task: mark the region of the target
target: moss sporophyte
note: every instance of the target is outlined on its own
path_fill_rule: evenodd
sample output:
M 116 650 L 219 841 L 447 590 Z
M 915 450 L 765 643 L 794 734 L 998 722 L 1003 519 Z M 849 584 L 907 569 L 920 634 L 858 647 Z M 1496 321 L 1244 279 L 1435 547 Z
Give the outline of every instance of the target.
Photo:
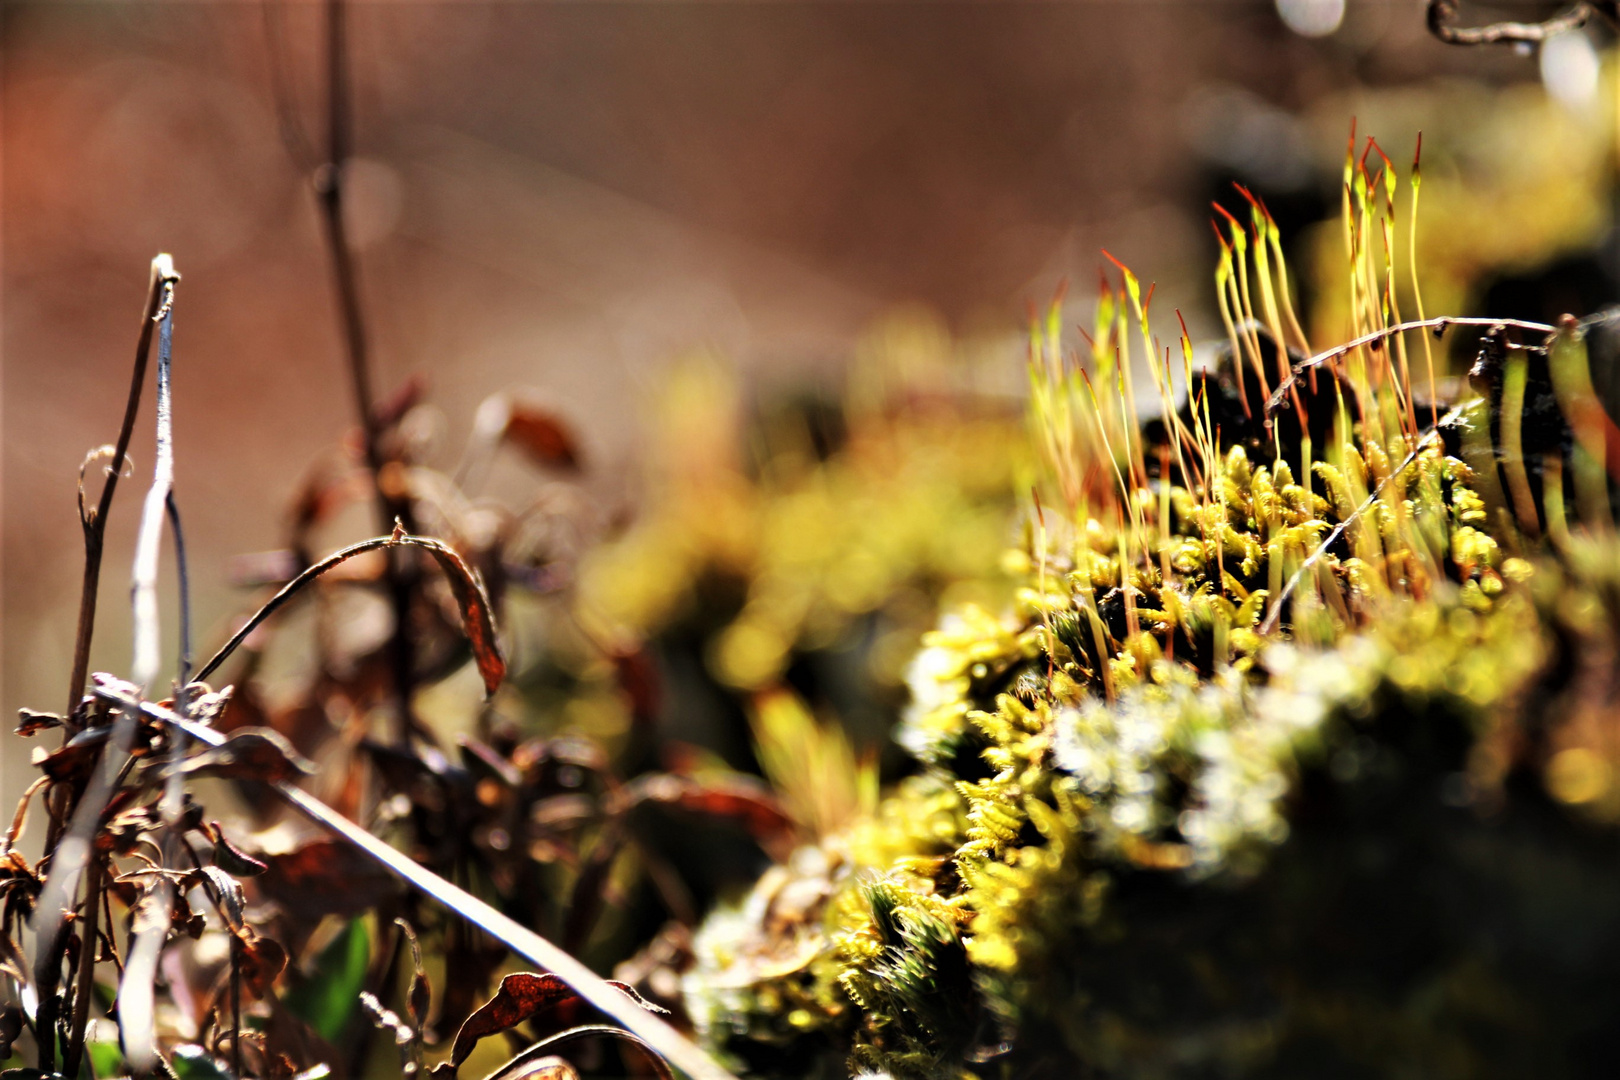
M 1324 1069 L 1378 1076 L 1398 1067 L 1450 1076 L 1585 1075 L 1581 1048 L 1620 1000 L 1605 972 L 1620 955 L 1620 907 L 1580 899 L 1620 896 L 1610 825 L 1620 818 L 1619 747 L 1612 699 L 1620 651 L 1620 553 L 1610 512 L 1617 433 L 1588 376 L 1587 341 L 1612 332 L 1604 320 L 1490 327 L 1463 396 L 1442 396 L 1427 335 L 1448 322 L 1401 323 L 1401 303 L 1422 310 L 1413 268 L 1396 266 L 1397 239 L 1396 171 L 1380 153 L 1347 156 L 1344 208 L 1348 345 L 1313 354 L 1296 315 L 1279 232 L 1262 202 L 1244 192 L 1247 222 L 1224 212 L 1216 287 L 1227 340 L 1219 363 L 1199 371 L 1184 329 L 1177 358 L 1154 334 L 1149 290 L 1125 266 L 1100 295 L 1086 363 L 1064 353 L 1057 309 L 1030 329 L 1030 429 L 1040 471 L 1004 566 L 1021 583 L 1010 611 L 963 606 L 944 614 L 908 667 L 909 701 L 896 735 L 917 765 L 867 818 L 802 850 L 703 927 L 685 987 L 689 1009 L 710 1046 L 755 1072 L 874 1071 L 897 1077 L 1302 1075 Z M 1159 397 L 1160 420 L 1137 422 L 1145 395 Z

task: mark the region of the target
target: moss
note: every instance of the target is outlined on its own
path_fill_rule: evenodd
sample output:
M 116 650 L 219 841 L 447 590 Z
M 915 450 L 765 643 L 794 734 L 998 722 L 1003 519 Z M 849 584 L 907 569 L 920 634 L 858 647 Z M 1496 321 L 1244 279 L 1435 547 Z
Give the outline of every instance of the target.
M 972 1076 L 1593 1075 L 1598 1060 L 1620 1067 L 1602 1034 L 1620 1000 L 1606 973 L 1620 960 L 1620 879 L 1607 826 L 1620 818 L 1620 763 L 1611 704 L 1620 657 L 1620 556 L 1612 524 L 1589 516 L 1542 549 L 1502 503 L 1504 408 L 1541 411 L 1551 452 L 1568 445 L 1550 391 L 1516 404 L 1493 393 L 1457 408 L 1439 429 L 1420 431 L 1390 348 L 1358 353 L 1299 400 L 1292 429 L 1236 422 L 1265 410 L 1266 332 L 1235 319 L 1225 367 L 1190 379 L 1188 402 L 1156 426 L 1135 428 L 1122 346 L 1138 324 L 1151 337 L 1136 281 L 1126 272 L 1124 296 L 1106 294 L 1095 340 L 1097 374 L 1118 373 L 1112 402 L 1055 358 L 1054 329 L 1035 332 L 1031 407 L 1051 510 L 1037 497 L 1004 564 L 1019 583 L 1006 614 L 959 607 L 926 636 L 907 674 L 911 697 L 896 736 L 921 767 L 862 825 L 821 845 L 837 864 L 822 881 L 815 958 L 806 965 L 809 1018 L 828 1052 L 902 1080 Z M 767 1008 L 761 998 L 716 1002 L 716 987 L 745 973 L 709 950 L 686 992 L 698 1012 Z M 1249 294 L 1240 244 L 1223 261 L 1223 301 L 1243 315 Z M 1515 514 L 1521 522 L 1543 511 L 1534 498 Z

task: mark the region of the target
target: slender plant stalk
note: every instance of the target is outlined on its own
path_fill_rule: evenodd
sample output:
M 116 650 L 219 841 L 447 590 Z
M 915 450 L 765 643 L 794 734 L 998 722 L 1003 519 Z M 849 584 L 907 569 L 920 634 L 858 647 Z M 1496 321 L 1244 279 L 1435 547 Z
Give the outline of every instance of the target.
M 160 255 L 153 260 L 148 300 L 144 310 L 124 416 L 113 452 L 112 463 L 96 507 L 81 517 L 86 555 L 74 657 L 66 712 L 70 717 L 79 705 L 88 673 L 89 653 L 93 635 L 106 524 L 131 437 L 143 387 L 157 315 L 179 279 L 169 255 Z
M 338 551 L 308 568 L 284 586 L 251 617 L 197 672 L 196 681 L 206 680 L 252 632 L 300 591 L 322 574 L 349 559 L 368 551 L 410 546 L 430 551 L 442 564 L 450 562 L 460 566 L 471 581 L 471 588 L 477 591 L 477 602 L 487 617 L 490 605 L 481 583 L 450 548 L 434 538 L 408 535 L 401 524 L 397 522 L 393 533 L 359 542 Z M 486 691 L 492 695 L 504 671 L 504 662 L 497 657 L 495 670 L 488 669 L 488 660 L 481 660 L 479 666 L 485 677 Z M 492 622 L 482 632 L 488 647 L 494 649 L 494 632 Z
M 241 1053 L 241 982 L 240 959 L 241 943 L 233 934 L 231 940 L 231 974 L 230 978 L 232 1035 L 232 1064 L 234 1075 L 239 1078 L 244 1076 Z
M 1499 438 L 1503 469 L 1520 529 L 1530 537 L 1538 536 L 1540 532 L 1538 515 L 1529 482 L 1522 451 L 1522 423 L 1527 381 L 1528 359 L 1521 353 L 1509 353 L 1505 366 L 1500 405 Z
M 132 572 L 133 655 L 130 680 L 146 696 L 157 681 L 161 662 L 161 631 L 157 587 L 163 524 L 173 511 L 174 446 L 172 422 L 171 369 L 173 318 L 167 305 L 161 319 L 156 391 L 156 451 L 154 477 L 144 502 Z M 150 888 L 157 911 L 150 918 L 136 920 L 124 976 L 120 981 L 117 1007 L 124 1052 L 135 1077 L 150 1074 L 158 1059 L 154 1028 L 156 969 L 169 929 L 175 891 L 173 881 L 160 875 Z M 161 848 L 162 866 L 167 869 L 177 860 L 177 842 L 184 797 L 184 779 L 177 771 L 168 779 L 159 804 L 165 832 Z M 185 757 L 185 733 L 174 729 L 170 733 L 170 755 L 176 764 Z
M 65 832 L 62 826 L 67 807 L 53 806 L 46 850 L 50 852 L 50 868 L 29 923 L 35 939 L 35 990 L 38 995 L 39 1058 L 43 1072 L 54 1072 L 57 1019 L 61 1005 L 58 995 L 66 925 L 81 876 L 93 857 L 92 842 L 99 819 L 121 776 L 135 728 L 133 717 L 120 716 L 83 791 L 78 791 Z M 152 292 L 137 351 L 136 371 L 118 444 L 114 448 L 114 462 L 121 464 L 127 450 L 155 324 L 161 325 L 160 366 L 166 366 L 174 288 L 179 278 L 168 255 L 159 255 L 152 263 Z M 81 602 L 80 644 L 74 665 L 87 664 L 107 511 L 119 470 L 116 463 L 92 520 L 85 522 L 87 552 L 86 589 Z
M 379 443 L 380 434 L 369 370 L 369 343 L 360 296 L 357 265 L 347 240 L 343 194 L 343 168 L 350 154 L 352 125 L 347 40 L 347 12 L 344 0 L 327 0 L 328 160 L 316 171 L 315 184 L 320 204 L 357 411 L 361 425 L 365 459 L 374 480 L 381 529 L 388 529 L 395 520 L 403 521 L 408 532 L 416 531 L 409 498 L 389 490 Z M 394 672 L 397 716 L 396 742 L 406 745 L 415 727 L 411 705 L 415 660 L 409 617 L 415 577 L 409 571 L 402 552 L 388 552 L 387 585 L 394 624 L 390 652 Z
M 1419 131 L 1410 182 L 1412 195 L 1409 228 L 1409 269 L 1417 314 L 1420 321 L 1426 318 L 1418 273 L 1417 250 L 1417 235 L 1418 213 L 1421 188 L 1421 159 L 1422 133 Z M 1438 396 L 1432 348 L 1429 338 L 1425 334 L 1422 338 L 1424 346 L 1430 397 L 1431 423 L 1438 423 Z
M 68 1041 L 64 1054 L 63 1076 L 78 1077 L 80 1069 L 88 1020 L 94 970 L 104 870 L 98 861 L 90 869 L 86 891 L 85 907 L 80 934 L 80 953 L 74 988 L 75 998 Z
M 1384 342 L 1391 337 L 1406 331 L 1421 329 L 1433 329 L 1439 334 L 1452 325 L 1513 328 L 1535 333 L 1552 334 L 1557 328 L 1548 324 L 1524 320 L 1475 317 L 1444 316 L 1395 324 L 1366 333 L 1346 343 L 1316 354 L 1294 366 L 1287 380 L 1269 396 L 1266 407 L 1268 414 L 1275 412 L 1299 375 L 1370 344 Z
M 166 509 L 175 551 L 179 608 L 178 617 L 179 643 L 177 684 L 181 687 L 187 686 L 192 659 L 190 595 L 188 563 L 181 518 L 177 502 L 171 489 L 166 501 Z

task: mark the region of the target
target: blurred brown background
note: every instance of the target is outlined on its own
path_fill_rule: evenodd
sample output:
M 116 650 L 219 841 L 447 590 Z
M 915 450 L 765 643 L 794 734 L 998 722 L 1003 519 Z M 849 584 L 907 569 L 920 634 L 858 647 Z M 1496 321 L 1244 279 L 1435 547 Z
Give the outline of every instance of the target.
M 1209 331 L 1207 199 L 1233 175 L 1246 175 L 1305 220 L 1334 195 L 1342 133 L 1323 140 L 1289 119 L 1345 86 L 1417 83 L 1449 70 L 1500 81 L 1536 78 L 1535 62 L 1507 54 L 1451 51 L 1424 36 L 1420 0 L 1352 4 L 1335 33 L 1311 39 L 1289 30 L 1271 0 L 1058 4 L 746 4 L 356 3 L 351 12 L 357 159 L 350 168 L 354 225 L 380 392 L 421 371 L 458 445 L 481 398 L 509 385 L 542 389 L 580 429 L 604 498 L 633 490 L 638 408 L 663 364 L 695 346 L 723 352 L 758 386 L 832 377 L 869 321 L 900 304 L 924 304 L 960 333 L 1000 343 L 1016 386 L 1024 311 L 1066 279 L 1090 283 L 1105 245 Z M 177 492 L 186 520 L 201 648 L 217 640 L 240 599 L 226 583 L 227 556 L 278 545 L 284 506 L 310 458 L 349 429 L 353 415 L 313 196 L 282 129 L 290 115 L 318 145 L 324 137 L 318 3 L 19 3 L 4 4 L 3 707 L 63 708 L 82 557 L 72 484 L 84 452 L 116 435 L 151 255 L 170 251 L 184 277 L 175 320 Z M 133 529 L 152 461 L 149 389 L 133 452 L 137 472 L 114 505 L 93 668 L 128 667 L 127 575 Z M 27 750 L 7 724 L 1 743 L 7 807 L 27 774 Z M 286 94 L 275 93 L 270 39 L 282 38 Z

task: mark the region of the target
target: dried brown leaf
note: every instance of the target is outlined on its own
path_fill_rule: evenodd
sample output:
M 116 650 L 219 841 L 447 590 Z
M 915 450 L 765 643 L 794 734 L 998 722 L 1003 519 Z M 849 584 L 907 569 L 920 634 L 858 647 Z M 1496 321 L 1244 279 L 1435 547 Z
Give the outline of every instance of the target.
M 300 755 L 285 736 L 269 728 L 242 728 L 233 732 L 222 745 L 210 748 L 187 760 L 175 771 L 190 776 L 206 776 L 273 783 L 315 775 L 315 766 Z
M 268 868 L 266 863 L 248 854 L 230 842 L 225 835 L 219 822 L 213 821 L 203 830 L 214 845 L 214 849 L 212 859 L 215 865 L 238 877 L 252 877 L 264 873 Z
M 47 751 L 42 747 L 36 747 L 32 763 L 53 781 L 78 783 L 87 779 L 110 733 L 110 728 L 105 726 L 80 732 L 55 751 Z
M 245 897 L 241 885 L 229 874 L 218 866 L 207 866 L 195 870 L 182 882 L 186 889 L 206 881 L 205 891 L 209 893 L 227 926 L 233 934 L 241 936 L 246 929 L 245 912 Z
M 520 1024 L 543 1016 L 562 1021 L 554 1027 L 565 1026 L 572 1021 L 572 1013 L 585 1003 L 560 977 L 550 973 L 515 973 L 505 977 L 493 998 L 467 1018 L 458 1032 L 452 1048 L 450 1063 L 458 1067 L 482 1038 L 506 1031 Z M 634 989 L 623 983 L 608 981 L 642 1008 L 657 1013 L 666 1012 L 642 998 Z
M 249 933 L 238 940 L 237 960 L 243 984 L 256 999 L 263 999 L 287 964 L 287 953 L 281 944 L 273 938 L 259 936 L 249 928 Z
M 762 782 L 740 774 L 717 777 L 692 778 L 656 773 L 639 781 L 633 787 L 631 797 L 638 801 L 649 801 L 691 812 L 737 820 L 758 840 L 769 841 L 791 833 L 794 823 L 783 811 L 769 788 Z
M 58 714 L 43 712 L 24 708 L 19 710 L 19 723 L 14 732 L 19 736 L 28 737 L 44 730 L 62 727 L 66 719 Z
M 491 603 L 481 579 L 457 552 L 436 540 L 412 537 L 410 542 L 429 551 L 444 571 L 462 618 L 464 632 L 469 641 L 488 696 L 493 696 L 506 676 L 506 662 L 498 642 Z
M 268 870 L 256 880 L 260 890 L 295 916 L 313 921 L 325 915 L 354 916 L 373 907 L 385 898 L 396 895 L 401 890 L 397 880 L 351 844 L 334 840 L 317 840 L 289 853 L 267 857 Z
M 502 440 L 522 448 L 537 464 L 576 472 L 580 466 L 580 456 L 577 439 L 571 429 L 555 415 L 530 404 L 514 403 L 510 407 Z

